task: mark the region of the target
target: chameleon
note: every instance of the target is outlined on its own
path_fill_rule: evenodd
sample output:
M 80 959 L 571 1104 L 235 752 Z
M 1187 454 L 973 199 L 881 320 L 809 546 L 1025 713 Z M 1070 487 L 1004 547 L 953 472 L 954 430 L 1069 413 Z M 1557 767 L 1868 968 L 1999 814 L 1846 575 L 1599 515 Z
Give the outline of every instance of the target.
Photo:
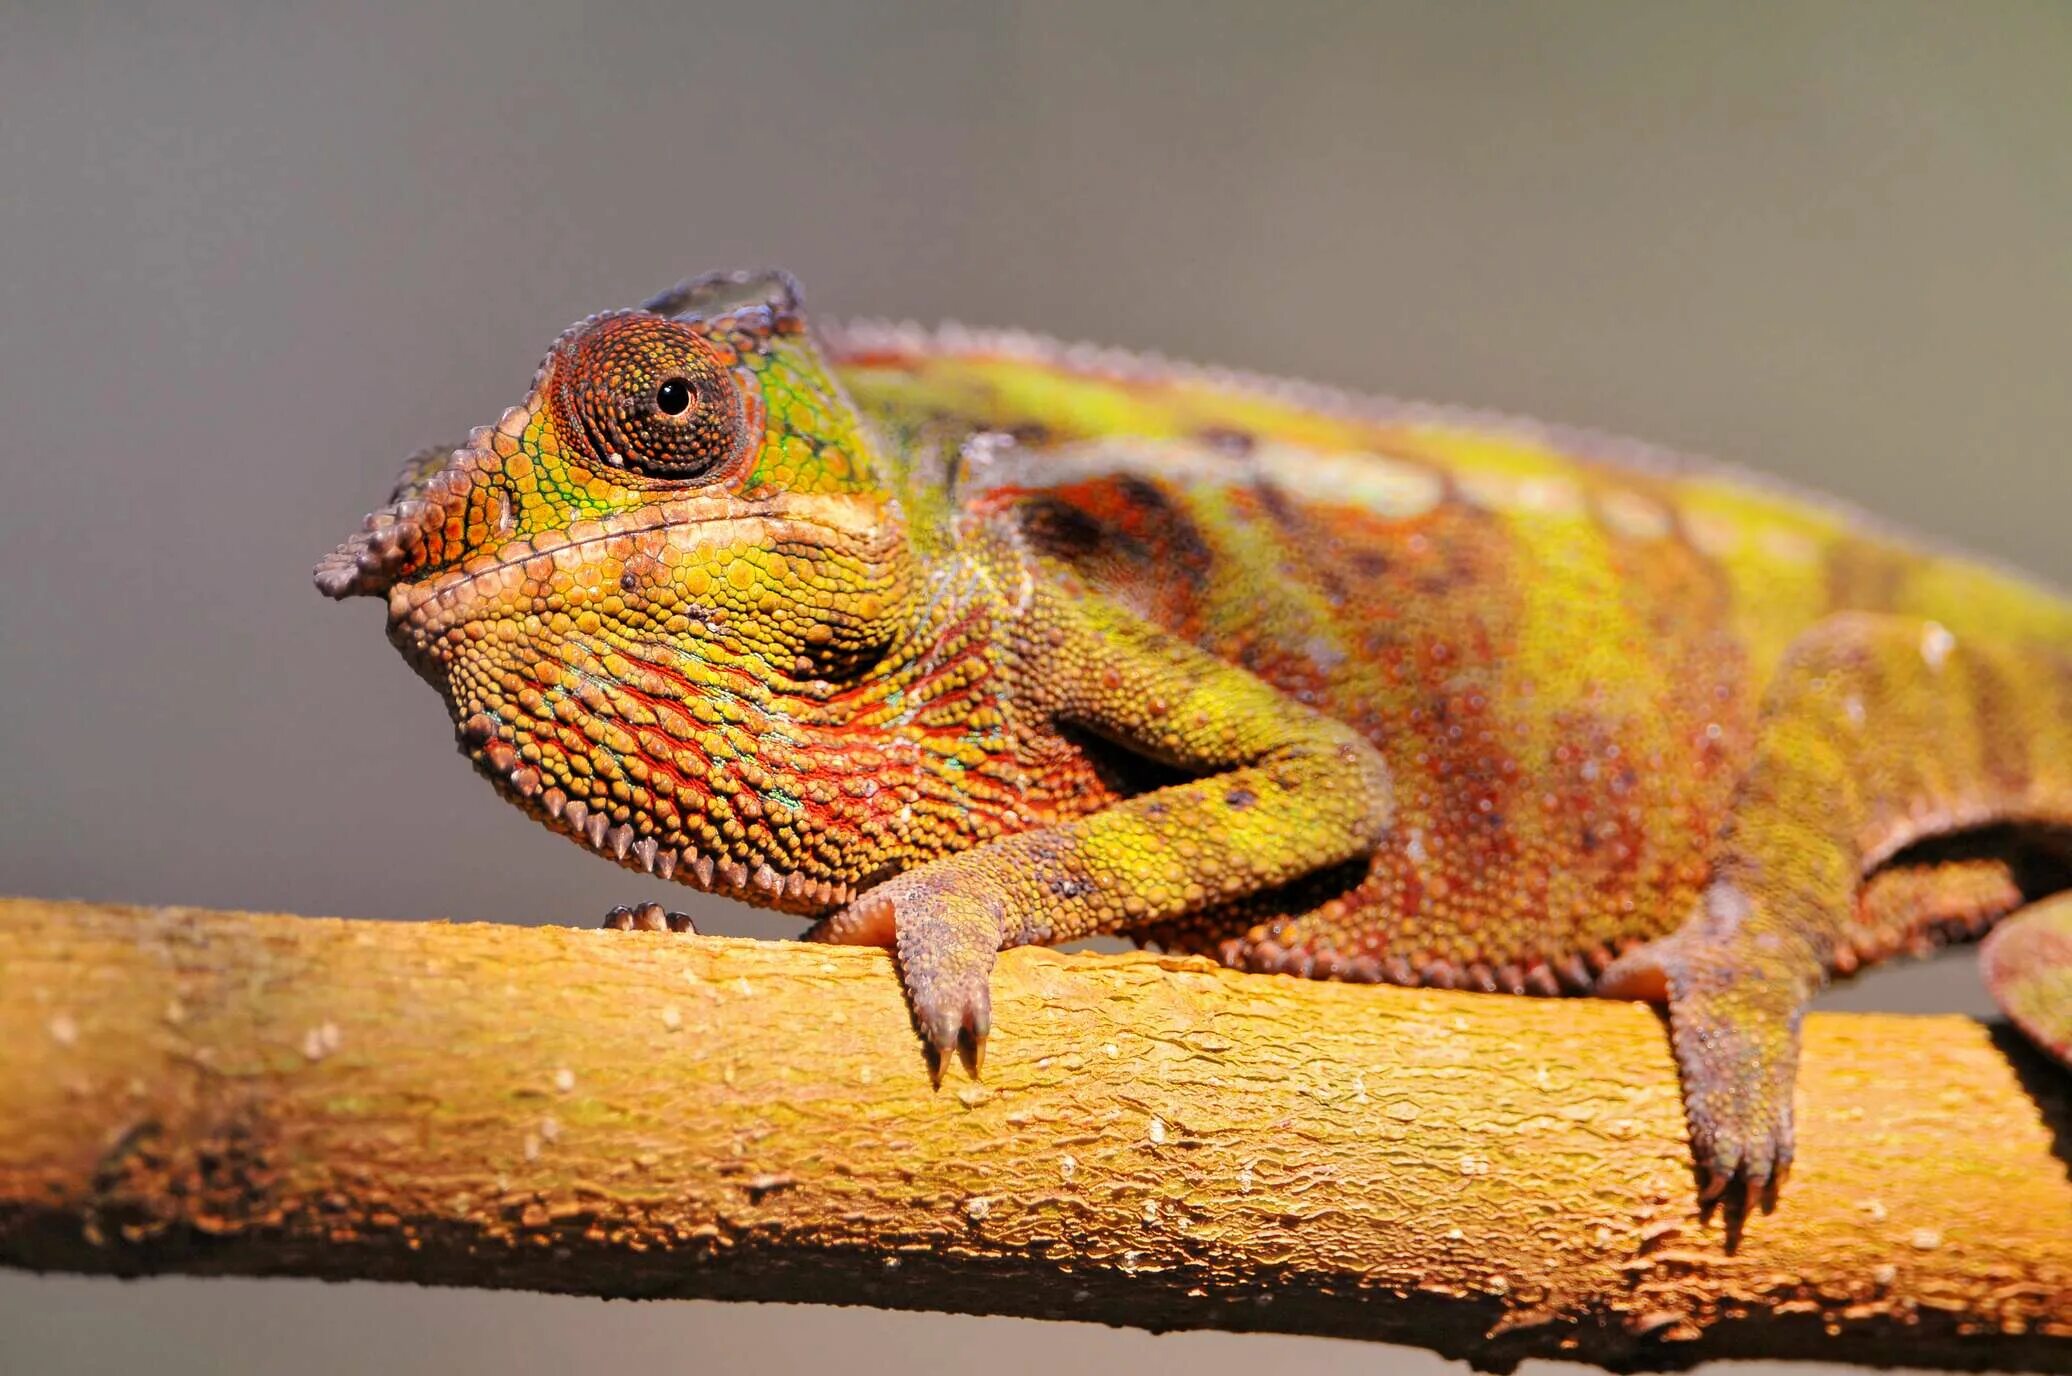
M 551 347 L 523 401 L 458 445 L 413 457 L 388 502 L 314 570 L 324 595 L 384 597 L 389 639 L 448 702 L 461 750 L 504 796 L 550 828 L 622 865 L 811 920 L 809 940 L 890 947 L 930 1063 L 978 1055 L 992 1027 L 988 982 L 1001 948 L 1113 934 L 1262 974 L 1524 994 L 1645 999 L 1665 1009 L 1701 1199 L 1772 1205 L 1793 1157 L 1792 1093 L 1802 1012 L 1824 981 L 1890 957 L 1988 933 L 1988 978 L 2015 1020 L 2072 1064 L 2072 922 L 2044 900 L 2072 886 L 2072 601 L 2035 582 L 1905 536 L 1836 503 L 1630 441 L 1493 415 L 1383 400 L 1006 331 L 809 321 L 787 274 L 717 273 L 571 326 Z M 689 928 L 651 906 L 615 910 L 609 926 Z

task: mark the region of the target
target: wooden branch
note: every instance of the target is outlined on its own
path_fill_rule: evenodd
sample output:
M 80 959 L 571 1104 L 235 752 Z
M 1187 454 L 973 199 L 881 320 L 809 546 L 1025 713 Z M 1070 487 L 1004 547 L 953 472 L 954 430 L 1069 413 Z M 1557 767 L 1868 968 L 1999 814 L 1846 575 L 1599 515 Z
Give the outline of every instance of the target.
M 1498 1368 L 1535 1353 L 1634 1367 L 1740 1355 L 1966 1367 L 2072 1368 L 2072 1078 L 1969 1019 L 1833 1015 L 1808 1020 L 1798 1164 L 1777 1213 L 1751 1218 L 1737 1250 L 1696 1214 L 1677 1091 L 1660 1021 L 1643 1007 L 1366 988 L 1231 974 L 1194 960 L 1010 952 L 996 977 L 995 1035 L 980 1084 L 955 1067 L 932 1088 L 884 953 L 793 944 L 554 928 L 382 923 L 0 900 L 0 1264 L 41 1269 L 370 1278 L 601 1294 L 807 1300 L 1091 1320 L 1148 1328 L 1266 1329 L 1408 1342 Z

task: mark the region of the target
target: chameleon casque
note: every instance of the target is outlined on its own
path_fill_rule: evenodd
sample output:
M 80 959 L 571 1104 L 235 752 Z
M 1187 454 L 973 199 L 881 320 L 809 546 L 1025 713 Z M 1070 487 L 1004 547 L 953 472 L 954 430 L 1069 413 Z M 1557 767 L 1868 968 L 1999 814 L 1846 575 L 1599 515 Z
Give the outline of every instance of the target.
M 713 275 L 563 333 L 523 402 L 464 444 L 411 460 L 390 502 L 315 570 L 324 594 L 385 596 L 390 639 L 449 702 L 464 751 L 505 796 L 551 828 L 624 865 L 816 920 L 812 939 L 893 946 L 919 1030 L 937 1054 L 983 1044 L 997 950 L 1115 932 L 1257 972 L 1546 995 L 1587 993 L 1665 1003 L 1704 1197 L 1768 1194 L 1790 1163 L 1798 1020 L 1826 977 L 1967 936 L 2072 883 L 2072 603 L 2008 575 L 1891 535 L 1858 516 L 1627 443 L 1520 422 L 1383 402 L 1011 334 L 861 324 L 814 335 L 785 274 Z M 2072 935 L 2032 912 L 1994 933 L 1988 970 L 2011 1014 L 2061 1058 L 2072 1057 Z

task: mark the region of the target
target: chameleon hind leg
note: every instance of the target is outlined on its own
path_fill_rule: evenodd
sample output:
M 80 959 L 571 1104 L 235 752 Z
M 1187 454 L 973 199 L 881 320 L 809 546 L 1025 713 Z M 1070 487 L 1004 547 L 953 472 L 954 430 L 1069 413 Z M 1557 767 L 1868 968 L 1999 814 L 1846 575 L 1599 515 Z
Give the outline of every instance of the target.
M 1044 667 L 1022 706 L 1199 777 L 1131 797 L 1072 821 L 1011 835 L 922 863 L 876 886 L 808 932 L 808 939 L 894 948 L 918 1028 L 938 1058 L 965 1043 L 975 1061 L 990 1027 L 989 980 L 999 948 L 1135 930 L 1231 903 L 1369 853 L 1389 823 L 1393 798 L 1386 766 L 1370 744 L 1351 728 L 1308 710 L 1249 673 L 1190 646 L 1095 595 L 1044 586 L 1022 632 Z
M 1666 1002 L 1703 1198 L 1718 1199 L 1738 1181 L 1746 1199 L 1772 1199 L 1793 1154 L 1792 1095 L 1803 1009 L 1831 971 L 1853 969 L 1866 951 L 1857 898 L 1867 878 L 1910 845 L 1999 825 L 2061 825 L 2072 818 L 2072 748 L 2064 667 L 2047 656 L 2023 655 L 2001 646 L 1960 642 L 1939 624 L 1904 617 L 1850 613 L 1828 618 L 1793 643 L 1772 681 L 1759 718 L 1754 754 L 1717 845 L 1709 882 L 1694 911 L 1676 931 L 1621 956 L 1598 981 L 1599 994 Z

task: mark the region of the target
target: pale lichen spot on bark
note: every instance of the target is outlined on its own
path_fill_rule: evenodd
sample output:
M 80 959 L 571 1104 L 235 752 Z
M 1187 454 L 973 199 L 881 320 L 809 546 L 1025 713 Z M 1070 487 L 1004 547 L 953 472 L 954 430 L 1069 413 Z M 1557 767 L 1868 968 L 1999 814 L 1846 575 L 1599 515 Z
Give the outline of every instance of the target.
M 342 1032 L 336 1023 L 328 1020 L 307 1030 L 302 1045 L 302 1051 L 305 1058 L 312 1063 L 320 1061 L 339 1049 L 342 1044 Z

